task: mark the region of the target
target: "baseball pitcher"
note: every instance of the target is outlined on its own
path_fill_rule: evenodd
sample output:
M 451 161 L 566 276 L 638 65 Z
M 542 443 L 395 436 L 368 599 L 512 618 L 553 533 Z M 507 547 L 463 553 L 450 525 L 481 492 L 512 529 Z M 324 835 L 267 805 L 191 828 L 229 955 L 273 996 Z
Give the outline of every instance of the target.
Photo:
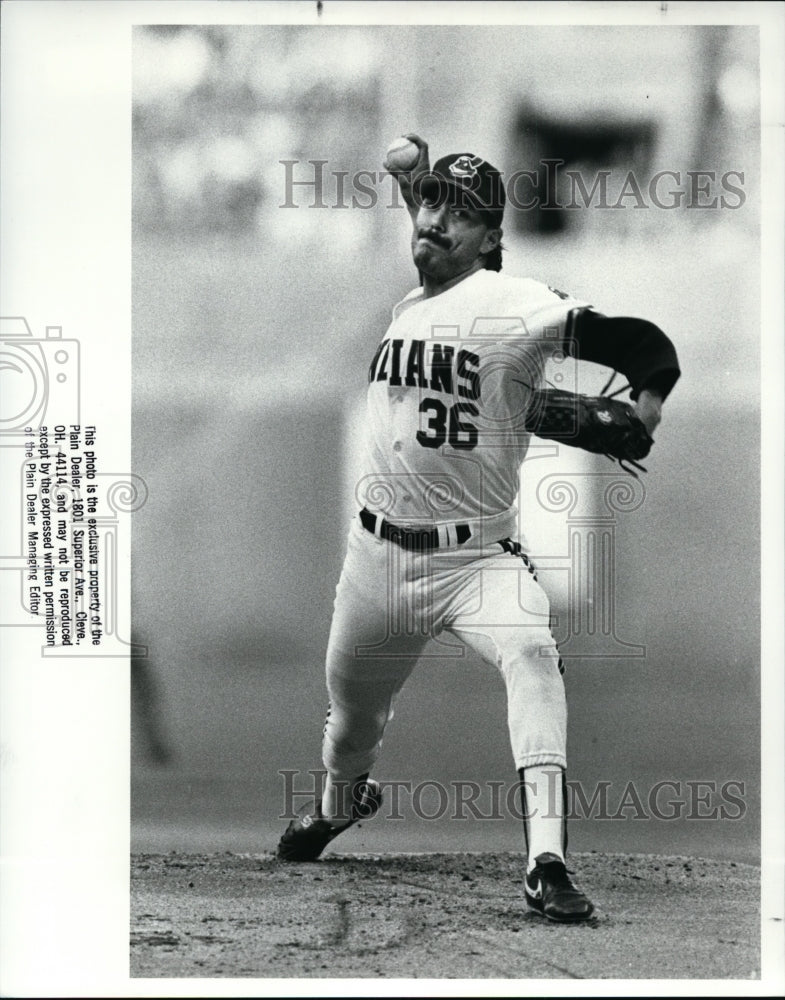
M 342 831 L 380 809 L 382 785 L 370 778 L 396 698 L 427 642 L 447 629 L 500 671 L 506 687 L 509 738 L 522 789 L 527 867 L 524 883 L 527 905 L 547 918 L 564 923 L 591 917 L 594 905 L 573 884 L 565 866 L 567 839 L 564 801 L 567 731 L 567 707 L 559 652 L 549 626 L 551 608 L 517 526 L 516 507 L 520 469 L 533 433 L 606 454 L 630 466 L 648 453 L 664 401 L 680 375 L 675 348 L 663 332 L 647 320 L 606 317 L 590 305 L 536 281 L 502 275 L 502 226 L 506 199 L 502 174 L 479 156 L 466 152 L 444 156 L 431 167 L 427 143 L 412 133 L 389 147 L 385 167 L 396 177 L 413 222 L 412 256 L 421 281 L 393 310 L 391 324 L 373 353 L 369 368 L 364 462 L 358 505 L 337 590 L 326 663 L 329 705 L 322 752 L 327 777 L 322 796 L 289 824 L 277 847 L 281 861 L 311 861 Z M 544 362 L 556 352 L 616 369 L 629 381 L 633 404 L 548 390 L 544 383 Z

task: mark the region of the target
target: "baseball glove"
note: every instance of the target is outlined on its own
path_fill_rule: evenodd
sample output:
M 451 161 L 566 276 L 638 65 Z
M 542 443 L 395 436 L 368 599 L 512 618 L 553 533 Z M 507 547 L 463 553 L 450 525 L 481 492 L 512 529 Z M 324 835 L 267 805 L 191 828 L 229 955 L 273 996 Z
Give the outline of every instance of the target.
M 604 395 L 590 396 L 557 389 L 546 388 L 533 391 L 525 419 L 526 429 L 540 438 L 551 439 L 595 453 L 603 454 L 619 463 L 627 471 L 636 476 L 631 466 L 646 471 L 637 461 L 647 456 L 654 441 L 630 404 Z

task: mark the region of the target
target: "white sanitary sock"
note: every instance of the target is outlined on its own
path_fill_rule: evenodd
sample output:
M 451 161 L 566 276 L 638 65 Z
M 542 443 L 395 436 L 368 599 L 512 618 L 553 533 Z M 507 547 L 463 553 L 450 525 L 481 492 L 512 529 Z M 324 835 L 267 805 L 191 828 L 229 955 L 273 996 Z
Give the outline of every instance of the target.
M 321 806 L 322 817 L 336 826 L 344 825 L 348 821 L 350 813 L 350 807 L 346 800 L 351 801 L 351 784 L 344 781 L 334 783 L 328 773 L 325 783 Z
M 563 771 L 559 766 L 547 764 L 523 768 L 525 822 L 527 826 L 529 850 L 527 868 L 528 873 L 535 867 L 535 858 L 544 853 L 551 853 L 564 860 L 563 840 L 564 830 Z

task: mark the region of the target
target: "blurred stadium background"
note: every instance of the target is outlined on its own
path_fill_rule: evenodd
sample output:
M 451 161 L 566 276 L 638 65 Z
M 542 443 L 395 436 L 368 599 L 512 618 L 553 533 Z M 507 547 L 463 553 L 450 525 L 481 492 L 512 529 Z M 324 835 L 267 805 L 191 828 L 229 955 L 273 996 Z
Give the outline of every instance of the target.
M 743 781 L 746 814 L 739 820 L 676 820 L 578 821 L 571 828 L 573 848 L 700 854 L 757 859 L 759 830 L 759 130 L 757 29 L 741 27 L 153 27 L 134 30 L 133 467 L 148 483 L 149 499 L 133 526 L 133 630 L 149 654 L 133 661 L 133 848 L 265 850 L 275 844 L 283 800 L 282 770 L 317 768 L 324 710 L 323 658 L 354 488 L 355 435 L 369 361 L 394 305 L 414 283 L 406 212 L 392 207 L 389 177 L 372 208 L 341 208 L 335 172 L 346 171 L 346 204 L 357 170 L 379 171 L 386 144 L 402 132 L 417 131 L 430 141 L 433 157 L 463 148 L 479 152 L 508 174 L 552 157 L 589 179 L 608 169 L 615 192 L 630 169 L 646 180 L 660 170 L 675 170 L 689 193 L 688 170 L 743 171 L 743 195 L 718 208 L 621 208 L 507 213 L 505 270 L 564 288 L 611 314 L 639 315 L 658 323 L 676 341 L 684 373 L 670 400 L 644 482 L 645 503 L 615 518 L 616 636 L 646 647 L 646 656 L 571 657 L 566 674 L 571 715 L 569 776 L 588 791 L 605 780 L 617 802 L 631 780 L 644 794 L 658 781 Z M 404 690 L 386 740 L 380 778 L 513 781 L 500 678 L 469 656 L 425 659 Z M 521 838 L 516 822 L 423 822 L 406 810 L 407 822 L 370 825 L 349 849 L 518 849 Z M 530 482 L 524 500 L 527 532 L 563 622 L 569 619 L 562 566 L 568 550 L 567 515 L 538 510 Z M 308 160 L 326 160 L 323 209 L 308 188 L 297 188 L 288 209 L 284 160 L 296 161 L 294 179 L 313 177 Z M 612 473 L 612 465 L 570 456 L 568 469 Z M 594 368 L 581 385 L 597 392 L 607 373 Z M 539 477 L 566 467 L 544 461 L 531 471 Z

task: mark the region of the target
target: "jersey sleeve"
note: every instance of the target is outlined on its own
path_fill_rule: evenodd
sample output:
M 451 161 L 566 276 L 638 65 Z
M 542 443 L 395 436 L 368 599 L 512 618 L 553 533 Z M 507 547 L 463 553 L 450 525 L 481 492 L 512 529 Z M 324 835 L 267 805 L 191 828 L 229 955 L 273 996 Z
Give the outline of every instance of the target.
M 533 279 L 506 278 L 505 306 L 510 315 L 520 316 L 518 324 L 527 335 L 537 333 L 548 341 L 562 345 L 569 335 L 574 316 L 591 307 L 589 303 L 560 290 Z
M 649 321 L 627 317 L 608 317 L 590 308 L 578 307 L 570 312 L 565 335 L 568 352 L 575 358 L 611 367 L 624 375 L 630 383 L 632 400 L 636 400 L 643 389 L 658 392 L 664 400 L 673 388 L 681 374 L 675 346 L 661 329 Z

